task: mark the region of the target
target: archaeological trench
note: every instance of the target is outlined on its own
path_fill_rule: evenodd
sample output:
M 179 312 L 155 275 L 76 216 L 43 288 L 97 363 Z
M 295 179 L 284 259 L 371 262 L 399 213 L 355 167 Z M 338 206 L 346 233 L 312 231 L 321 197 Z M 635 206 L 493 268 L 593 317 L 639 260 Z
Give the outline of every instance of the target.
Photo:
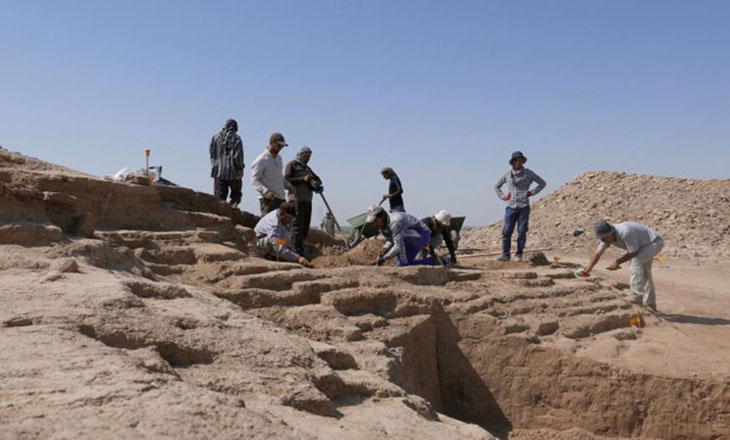
M 32 159 L 4 151 L 0 179 L 0 239 L 3 307 L 0 312 L 0 438 L 377 438 L 389 433 L 395 438 L 506 438 L 524 429 L 576 430 L 597 438 L 730 439 L 730 380 L 693 377 L 664 377 L 639 373 L 574 355 L 568 347 L 598 337 L 640 342 L 643 332 L 632 320 L 641 310 L 622 299 L 628 286 L 598 278 L 580 279 L 573 277 L 574 263 L 547 261 L 538 254 L 532 264 L 495 265 L 484 261 L 463 269 L 350 266 L 307 269 L 261 259 L 252 245 L 253 216 L 218 202 L 214 197 L 183 188 L 118 183 L 47 167 Z M 316 231 L 311 239 L 328 249 L 337 243 Z M 355 250 L 366 255 L 377 243 L 364 242 Z M 651 325 L 658 317 L 643 314 L 641 324 Z

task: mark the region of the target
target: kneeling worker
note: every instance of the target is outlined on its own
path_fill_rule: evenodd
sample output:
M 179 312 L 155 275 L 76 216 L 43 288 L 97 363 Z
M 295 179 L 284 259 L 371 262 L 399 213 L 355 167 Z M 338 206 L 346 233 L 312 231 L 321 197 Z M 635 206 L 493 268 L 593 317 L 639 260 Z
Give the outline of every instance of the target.
M 443 260 L 437 256 L 435 250 L 444 242 L 450 254 L 450 260 L 443 261 L 444 265 L 449 266 L 457 264 L 457 259 L 455 253 L 458 241 L 458 232 L 451 227 L 451 215 L 445 210 L 441 210 L 433 216 L 427 217 L 421 220 L 429 229 L 431 233 L 430 252 L 431 255 L 436 261 Z
M 264 250 L 268 256 L 292 262 L 296 262 L 305 267 L 312 267 L 310 262 L 305 258 L 294 251 L 289 244 L 291 233 L 291 224 L 296 214 L 296 204 L 290 200 L 281 204 L 278 208 L 261 218 L 254 228 L 257 248 Z
M 388 260 L 397 258 L 397 266 L 422 265 L 431 265 L 435 262 L 431 256 L 419 259 L 417 257 L 431 241 L 431 233 L 427 226 L 417 218 L 409 214 L 398 212 L 388 215 L 382 207 L 375 205 L 370 208 L 368 213 L 367 222 L 373 223 L 386 239 L 386 243 L 375 263 L 378 267 Z
M 595 232 L 600 241 L 598 248 L 594 253 L 588 266 L 582 268 L 583 273 L 588 274 L 598 262 L 605 250 L 612 245 L 616 246 L 628 252 L 616 260 L 605 269 L 617 271 L 622 263 L 631 260 L 631 276 L 630 283 L 634 298 L 633 302 L 642 304 L 656 311 L 656 304 L 655 289 L 651 271 L 653 258 L 657 256 L 664 246 L 664 240 L 650 228 L 641 224 L 630 222 L 617 223 L 613 225 L 604 220 L 595 225 Z

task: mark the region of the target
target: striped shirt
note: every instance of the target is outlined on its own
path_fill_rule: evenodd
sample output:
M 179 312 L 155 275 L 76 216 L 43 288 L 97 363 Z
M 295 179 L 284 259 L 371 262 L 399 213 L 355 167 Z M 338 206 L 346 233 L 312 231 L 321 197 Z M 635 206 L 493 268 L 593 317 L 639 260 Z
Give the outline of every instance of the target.
M 529 198 L 527 192 L 531 191 L 534 196 L 545 188 L 546 182 L 539 176 L 531 170 L 523 167 L 520 171 L 515 172 L 512 168 L 508 169 L 506 173 L 502 175 L 495 185 L 495 192 L 501 200 L 504 194 L 500 188 L 507 182 L 508 193 L 512 196 L 507 202 L 509 207 L 515 209 L 526 207 L 530 205 Z M 537 182 L 538 186 L 531 190 L 530 187 L 533 182 Z
M 220 132 L 212 137 L 209 149 L 211 164 L 211 177 L 223 180 L 234 180 L 243 175 L 244 163 L 244 156 L 242 142 L 240 136 L 233 132 Z

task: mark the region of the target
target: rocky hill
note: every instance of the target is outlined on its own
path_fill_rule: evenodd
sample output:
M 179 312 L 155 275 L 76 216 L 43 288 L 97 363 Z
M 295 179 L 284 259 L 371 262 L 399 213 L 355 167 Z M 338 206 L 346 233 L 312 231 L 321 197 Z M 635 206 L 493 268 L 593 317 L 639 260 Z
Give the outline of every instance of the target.
M 730 257 L 730 180 L 704 180 L 649 176 L 612 172 L 588 172 L 565 184 L 533 205 L 531 213 L 528 248 L 551 248 L 568 254 L 586 252 L 595 247 L 597 242 L 593 233 L 593 226 L 600 218 L 614 222 L 633 221 L 646 224 L 662 235 L 666 242 L 663 253 L 664 257 L 700 259 L 725 259 Z M 501 237 L 502 221 L 464 233 L 464 244 L 468 246 L 498 251 L 501 247 Z M 582 235 L 574 236 L 574 231 L 584 231 Z

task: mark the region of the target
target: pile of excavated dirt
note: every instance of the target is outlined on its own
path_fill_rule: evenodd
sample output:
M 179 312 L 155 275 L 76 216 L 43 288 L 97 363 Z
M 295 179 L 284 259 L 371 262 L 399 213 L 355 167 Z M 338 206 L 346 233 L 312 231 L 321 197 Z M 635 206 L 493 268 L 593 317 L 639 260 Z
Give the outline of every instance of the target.
M 372 266 L 377 258 L 384 243 L 380 240 L 370 239 L 360 242 L 354 249 L 346 250 L 340 247 L 331 249 L 323 255 L 314 259 L 311 263 L 317 268 L 327 268 L 357 266 Z M 385 265 L 395 265 L 394 261 L 388 261 Z
M 0 146 L 0 170 L 5 169 L 13 170 L 38 171 L 46 173 L 61 173 L 67 175 L 73 175 L 91 177 L 90 175 L 81 172 L 57 165 L 46 162 L 38 159 L 20 154 L 6 149 Z
M 180 188 L 142 187 L 85 177 L 8 168 L 0 172 L 0 389 L 0 438 L 125 438 L 444 439 L 543 438 L 563 440 L 635 438 L 728 440 L 730 431 L 730 320 L 722 311 L 730 309 L 725 272 L 712 267 L 699 274 L 696 267 L 656 269 L 661 314 L 651 314 L 627 300 L 625 274 L 596 273 L 585 279 L 573 276 L 573 263 L 490 265 L 487 259 L 472 258 L 468 268 L 420 267 L 341 267 L 309 269 L 260 259 L 252 247 L 251 217 L 207 195 Z M 350 252 L 376 253 L 381 244 L 373 240 Z M 88 218 L 105 219 L 97 228 Z M 640 315 L 643 327 L 632 325 Z
M 533 205 L 530 220 L 528 248 L 550 248 L 567 253 L 584 252 L 594 249 L 598 241 L 594 238 L 593 227 L 598 220 L 605 219 L 613 222 L 632 221 L 646 224 L 663 236 L 666 242 L 663 255 L 669 257 L 700 259 L 726 259 L 730 257 L 730 180 L 703 180 L 648 176 L 613 172 L 588 172 L 562 186 Z M 501 237 L 502 221 L 463 233 L 464 246 L 497 250 L 501 249 Z M 581 236 L 573 236 L 575 230 L 585 231 Z

